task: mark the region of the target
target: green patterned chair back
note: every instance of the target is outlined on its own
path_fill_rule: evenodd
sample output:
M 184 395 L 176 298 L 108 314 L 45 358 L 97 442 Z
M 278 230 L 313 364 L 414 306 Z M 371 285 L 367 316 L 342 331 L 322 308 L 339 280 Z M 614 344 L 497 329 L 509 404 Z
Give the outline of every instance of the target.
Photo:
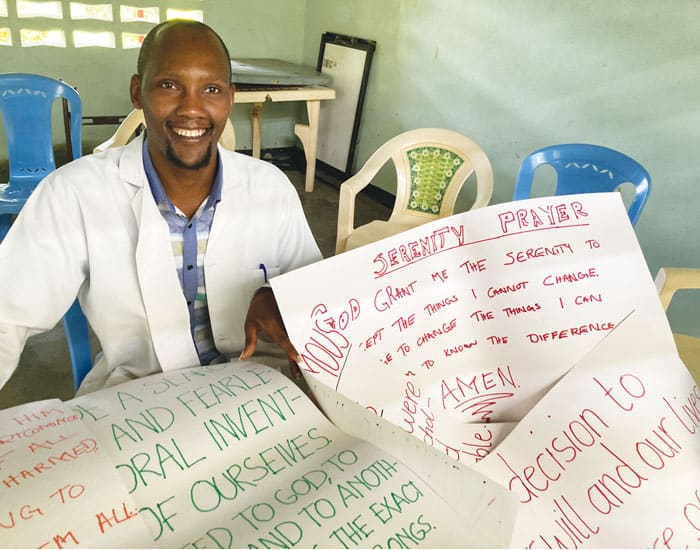
M 409 192 L 403 209 L 417 213 L 438 215 L 441 211 L 446 192 L 458 173 L 459 169 L 464 163 L 465 159 L 454 151 L 439 146 L 421 146 L 406 150 L 406 156 L 409 167 L 409 175 L 410 179 Z

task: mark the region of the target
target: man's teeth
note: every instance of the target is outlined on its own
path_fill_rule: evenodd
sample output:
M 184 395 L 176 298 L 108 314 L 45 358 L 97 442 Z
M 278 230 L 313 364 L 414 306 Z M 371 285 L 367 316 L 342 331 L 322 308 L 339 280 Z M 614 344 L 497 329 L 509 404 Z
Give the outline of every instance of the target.
M 205 129 L 191 130 L 176 128 L 172 130 L 178 135 L 182 137 L 193 138 L 200 137 L 205 134 L 206 130 Z

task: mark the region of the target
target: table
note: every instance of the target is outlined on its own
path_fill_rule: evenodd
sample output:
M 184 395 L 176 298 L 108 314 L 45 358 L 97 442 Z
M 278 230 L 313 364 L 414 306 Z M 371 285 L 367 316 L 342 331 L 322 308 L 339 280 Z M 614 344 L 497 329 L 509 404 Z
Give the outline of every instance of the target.
M 308 124 L 295 124 L 294 131 L 302 143 L 306 160 L 305 191 L 312 192 L 314 184 L 319 124 L 320 101 L 335 99 L 335 90 L 325 86 L 284 86 L 270 85 L 268 86 L 242 87 L 236 90 L 234 97 L 234 104 L 253 104 L 251 111 L 252 137 L 253 137 L 252 152 L 254 157 L 260 158 L 262 138 L 262 111 L 265 101 L 279 102 L 306 101 Z
M 253 141 L 252 148 L 254 157 L 259 158 L 261 149 L 262 107 L 265 102 L 306 101 L 308 124 L 295 124 L 294 131 L 302 143 L 307 165 L 305 187 L 306 192 L 313 191 L 317 150 L 320 104 L 322 100 L 335 99 L 335 91 L 328 86 L 332 80 L 330 76 L 312 67 L 279 59 L 269 58 L 247 58 L 243 59 L 231 59 L 232 80 L 237 88 L 233 103 L 252 103 L 251 116 Z

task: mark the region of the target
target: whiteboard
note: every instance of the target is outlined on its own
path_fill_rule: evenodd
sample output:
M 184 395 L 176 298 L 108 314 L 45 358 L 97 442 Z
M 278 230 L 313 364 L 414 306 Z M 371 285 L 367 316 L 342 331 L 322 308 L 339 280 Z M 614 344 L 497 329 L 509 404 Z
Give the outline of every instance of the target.
M 336 92 L 336 101 L 322 103 L 320 110 L 319 134 L 317 156 L 319 161 L 345 175 L 349 175 L 352 167 L 355 146 L 371 57 L 374 49 L 374 42 L 324 32 L 317 70 L 332 77 L 332 86 Z

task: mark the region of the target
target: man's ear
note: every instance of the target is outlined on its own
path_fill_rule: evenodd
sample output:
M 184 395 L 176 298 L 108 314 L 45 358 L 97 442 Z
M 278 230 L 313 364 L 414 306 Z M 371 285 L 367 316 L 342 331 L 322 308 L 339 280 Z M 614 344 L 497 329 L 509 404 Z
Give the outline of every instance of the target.
M 141 80 L 138 75 L 134 74 L 131 78 L 130 85 L 130 96 L 132 104 L 136 109 L 142 109 L 141 98 Z

